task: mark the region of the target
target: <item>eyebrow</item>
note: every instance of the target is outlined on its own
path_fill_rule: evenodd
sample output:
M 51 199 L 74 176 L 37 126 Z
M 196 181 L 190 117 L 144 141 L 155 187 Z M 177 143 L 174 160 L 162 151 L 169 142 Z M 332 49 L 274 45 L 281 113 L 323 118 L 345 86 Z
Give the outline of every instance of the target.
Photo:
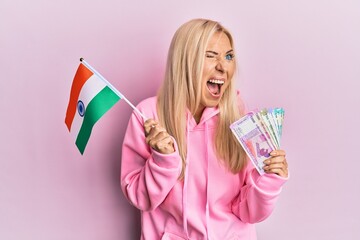
M 209 50 L 205 52 L 207 53 L 211 53 L 215 55 L 218 55 L 218 53 L 214 51 L 210 50 Z M 227 51 L 226 54 L 227 54 L 234 51 L 232 48 L 231 50 Z

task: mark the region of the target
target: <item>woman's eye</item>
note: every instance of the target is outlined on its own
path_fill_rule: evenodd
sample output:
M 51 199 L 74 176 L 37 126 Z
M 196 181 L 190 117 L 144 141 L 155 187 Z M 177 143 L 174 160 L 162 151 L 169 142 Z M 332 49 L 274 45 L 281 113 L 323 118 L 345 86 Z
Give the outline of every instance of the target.
M 234 54 L 227 54 L 225 57 L 226 60 L 233 60 L 234 56 Z
M 209 58 L 214 58 L 215 56 L 211 54 L 206 54 L 206 57 Z

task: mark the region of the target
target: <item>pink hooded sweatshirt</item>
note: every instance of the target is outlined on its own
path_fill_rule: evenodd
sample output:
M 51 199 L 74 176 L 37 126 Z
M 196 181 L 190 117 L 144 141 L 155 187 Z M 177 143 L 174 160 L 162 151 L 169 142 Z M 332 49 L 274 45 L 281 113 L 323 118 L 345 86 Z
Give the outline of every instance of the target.
M 155 240 L 162 239 L 176 240 L 185 239 L 199 240 L 204 239 L 225 240 L 229 239 L 256 240 L 256 234 L 254 224 L 263 220 L 270 215 L 283 185 L 288 180 L 275 174 L 267 174 L 260 176 L 250 162 L 244 170 L 236 174 L 229 172 L 218 159 L 214 150 L 214 135 L 219 113 L 218 108 L 206 108 L 198 125 L 190 114 L 187 115 L 187 156 L 184 180 L 178 180 L 182 167 L 182 162 L 175 142 L 175 152 L 171 154 L 161 154 L 150 148 L 145 141 L 143 120 L 135 111 L 131 116 L 123 144 L 121 170 L 121 184 L 122 190 L 129 202 L 141 211 L 141 239 Z M 158 119 L 156 111 L 156 96 L 142 101 L 137 108 L 148 118 Z

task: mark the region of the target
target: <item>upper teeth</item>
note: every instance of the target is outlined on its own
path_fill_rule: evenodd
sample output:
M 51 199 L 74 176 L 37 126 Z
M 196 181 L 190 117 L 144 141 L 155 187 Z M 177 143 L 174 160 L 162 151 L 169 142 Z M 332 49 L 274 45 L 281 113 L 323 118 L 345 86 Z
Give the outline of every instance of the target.
M 211 79 L 210 78 L 209 82 L 217 84 L 224 84 L 224 81 L 223 80 Z

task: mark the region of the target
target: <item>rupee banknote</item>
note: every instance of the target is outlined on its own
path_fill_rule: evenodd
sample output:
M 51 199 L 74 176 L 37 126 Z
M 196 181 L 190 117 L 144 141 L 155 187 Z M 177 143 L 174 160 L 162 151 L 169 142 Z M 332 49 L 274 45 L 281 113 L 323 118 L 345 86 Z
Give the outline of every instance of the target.
M 260 110 L 256 110 L 248 113 L 240 119 L 229 126 L 231 130 L 260 174 L 264 174 L 263 165 L 264 167 L 264 161 L 270 157 L 270 152 L 280 148 L 280 142 L 282 134 L 282 129 L 284 117 L 284 108 L 278 108 L 270 109 L 265 108 Z

